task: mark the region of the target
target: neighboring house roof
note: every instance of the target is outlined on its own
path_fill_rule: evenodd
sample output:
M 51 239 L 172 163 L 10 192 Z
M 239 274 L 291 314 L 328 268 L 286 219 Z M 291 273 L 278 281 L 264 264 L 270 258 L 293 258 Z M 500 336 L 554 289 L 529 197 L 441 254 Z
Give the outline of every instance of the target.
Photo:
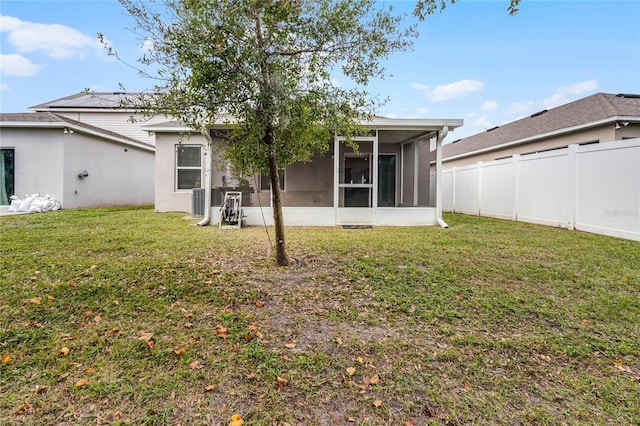
M 105 138 L 122 144 L 139 147 L 146 150 L 155 151 L 155 146 L 140 141 L 136 139 L 78 121 L 56 114 L 48 112 L 36 112 L 34 113 L 4 113 L 0 114 L 0 127 L 40 128 L 64 128 Z
M 563 133 L 567 133 L 621 120 L 634 121 L 640 122 L 640 95 L 634 94 L 616 94 L 598 93 L 555 108 L 541 111 L 530 116 L 504 125 L 495 127 L 481 133 L 447 144 L 443 145 L 443 158 L 450 159 L 457 157 L 462 157 L 473 153 L 490 151 L 508 146 L 531 142 Z
M 132 105 L 140 98 L 140 93 L 110 92 L 82 92 L 33 106 L 29 108 L 36 111 L 57 110 L 72 110 L 74 111 L 86 109 L 93 110 L 101 110 L 126 109 L 126 105 Z

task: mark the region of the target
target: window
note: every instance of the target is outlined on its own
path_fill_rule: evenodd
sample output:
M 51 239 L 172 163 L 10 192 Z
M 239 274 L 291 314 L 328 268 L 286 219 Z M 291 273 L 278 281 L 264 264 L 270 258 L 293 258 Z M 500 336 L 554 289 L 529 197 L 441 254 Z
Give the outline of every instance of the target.
M 15 153 L 14 149 L 0 149 L 0 205 L 9 205 L 11 200 L 8 198 L 15 194 Z
M 181 145 L 176 145 L 176 190 L 189 190 L 193 188 L 201 188 L 202 165 L 201 150 L 201 145 Z
M 260 176 L 260 191 L 270 191 L 271 189 L 270 178 L 268 174 L 264 174 Z M 279 169 L 278 173 L 279 175 L 279 180 L 280 188 L 283 192 L 285 189 L 285 169 Z

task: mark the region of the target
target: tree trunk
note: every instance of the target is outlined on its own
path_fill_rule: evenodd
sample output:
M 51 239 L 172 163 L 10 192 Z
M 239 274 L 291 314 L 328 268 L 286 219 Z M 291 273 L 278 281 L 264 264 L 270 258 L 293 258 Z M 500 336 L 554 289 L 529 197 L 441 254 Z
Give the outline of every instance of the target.
M 269 148 L 269 173 L 271 185 L 272 201 L 273 214 L 276 237 L 276 264 L 279 266 L 289 266 L 289 259 L 286 252 L 284 219 L 282 211 L 281 192 L 279 181 L 279 174 L 276 153 L 274 149 L 273 130 L 271 124 L 268 124 L 265 133 L 265 142 Z

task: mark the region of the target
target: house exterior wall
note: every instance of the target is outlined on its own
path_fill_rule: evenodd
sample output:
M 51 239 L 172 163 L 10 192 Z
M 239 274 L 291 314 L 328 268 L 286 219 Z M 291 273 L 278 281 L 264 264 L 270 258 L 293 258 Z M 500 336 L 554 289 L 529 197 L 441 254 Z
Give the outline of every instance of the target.
M 15 152 L 15 195 L 21 198 L 28 194 L 40 193 L 42 195 L 48 194 L 57 199 L 65 207 L 64 198 L 62 169 L 64 164 L 63 149 L 63 129 L 35 129 L 2 127 L 0 131 L 0 147 L 5 148 L 13 148 Z
M 60 202 L 63 208 L 96 207 L 152 204 L 154 200 L 153 178 L 154 152 L 115 143 L 111 141 L 77 132 L 65 134 L 61 128 L 20 128 L 2 127 L 0 131 L 0 145 L 4 148 L 15 148 L 15 192 L 18 197 L 33 193 L 48 194 Z M 78 174 L 85 170 L 90 174 L 87 178 L 79 179 Z
M 76 132 L 72 134 L 63 134 L 64 164 L 60 171 L 64 184 L 64 208 L 121 206 L 128 205 L 145 205 L 154 203 L 154 152 Z M 86 170 L 89 177 L 81 178 L 77 175 Z
M 175 146 L 178 142 L 178 137 L 176 133 L 156 133 L 155 170 L 155 210 L 159 212 L 191 212 L 191 203 L 192 191 L 188 190 L 177 191 L 175 188 Z M 199 134 L 194 134 L 187 137 L 183 138 L 182 143 L 187 144 L 199 144 L 204 147 L 207 144 L 205 138 Z M 204 182 L 204 157 L 201 165 L 203 165 L 201 182 Z
M 596 127 L 577 132 L 544 139 L 539 141 L 512 146 L 502 149 L 471 155 L 463 158 L 453 159 L 443 159 L 443 166 L 447 168 L 464 166 L 477 163 L 479 161 L 483 162 L 496 160 L 518 154 L 534 153 L 556 148 L 565 147 L 572 144 L 582 144 L 595 141 L 606 142 L 622 139 L 623 135 L 636 137 L 640 135 L 640 130 L 634 129 L 631 125 L 616 131 L 611 123 L 604 126 Z

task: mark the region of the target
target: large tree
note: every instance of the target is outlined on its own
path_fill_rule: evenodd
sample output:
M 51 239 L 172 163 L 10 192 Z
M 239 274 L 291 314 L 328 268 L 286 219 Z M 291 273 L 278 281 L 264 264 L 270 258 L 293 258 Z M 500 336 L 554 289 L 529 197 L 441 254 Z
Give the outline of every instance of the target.
M 119 0 L 135 20 L 136 31 L 153 45 L 141 60 L 149 74 L 158 80 L 152 95 L 146 98 L 145 111 L 174 116 L 187 126 L 201 131 L 211 143 L 210 130 L 217 121 L 229 119 L 230 128 L 220 153 L 235 173 L 248 176 L 259 172 L 270 175 L 276 239 L 276 261 L 278 265 L 288 265 L 278 171 L 291 163 L 309 160 L 314 153 L 327 150 L 332 136 L 337 133 L 349 137 L 359 132 L 359 123 L 373 114 L 380 102 L 365 90 L 370 79 L 385 77 L 381 62 L 394 52 L 411 49 L 415 28 L 404 24 L 404 18 L 373 0 L 162 0 Z M 348 84 L 334 84 L 335 76 L 351 80 Z

